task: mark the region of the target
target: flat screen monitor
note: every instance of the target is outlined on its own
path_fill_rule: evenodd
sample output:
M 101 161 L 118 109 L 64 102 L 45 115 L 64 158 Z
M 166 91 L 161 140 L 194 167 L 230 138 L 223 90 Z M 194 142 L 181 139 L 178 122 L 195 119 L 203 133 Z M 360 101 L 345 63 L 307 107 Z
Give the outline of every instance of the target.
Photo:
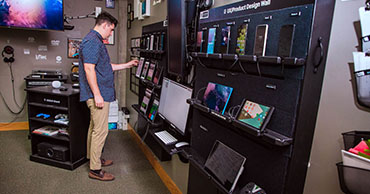
M 13 28 L 43 29 L 44 30 L 57 30 L 61 31 L 64 30 L 63 5 L 63 0 L 0 0 L 0 26 L 4 27 Z
M 219 84 L 215 83 L 209 82 L 205 91 L 204 95 L 203 100 L 206 106 L 212 110 L 214 110 L 223 114 L 229 101 L 233 88 Z
M 178 83 L 167 78 L 163 78 L 163 80 L 161 92 L 158 113 L 164 118 L 180 133 L 183 135 L 185 135 L 187 119 L 190 105 L 185 101 L 190 98 L 191 98 L 192 94 L 192 89 L 182 85 Z
M 238 180 L 244 169 L 244 165 L 246 161 L 245 157 L 226 145 L 217 140 L 216 140 L 210 153 L 209 154 L 205 164 L 205 169 L 220 183 L 222 184 L 229 193 L 232 193 Z

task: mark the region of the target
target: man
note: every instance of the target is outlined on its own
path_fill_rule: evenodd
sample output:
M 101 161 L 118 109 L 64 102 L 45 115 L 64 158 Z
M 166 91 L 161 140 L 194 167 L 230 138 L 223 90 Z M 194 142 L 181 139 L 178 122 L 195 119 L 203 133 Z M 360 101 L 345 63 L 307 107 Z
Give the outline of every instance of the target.
M 114 176 L 102 170 L 101 167 L 112 165 L 114 161 L 101 159 L 102 150 L 108 133 L 108 124 L 109 102 L 115 101 L 114 78 L 113 71 L 130 68 L 137 65 L 138 61 L 134 60 L 123 64 L 111 64 L 109 55 L 103 41 L 113 34 L 112 33 L 118 22 L 115 18 L 108 13 L 103 12 L 96 18 L 96 22 L 93 30 L 88 33 L 83 40 L 80 46 L 79 78 L 80 80 L 80 101 L 85 101 L 90 110 L 90 116 L 91 116 L 87 142 L 87 158 L 90 159 L 90 166 L 89 177 L 95 179 L 106 181 L 114 180 Z

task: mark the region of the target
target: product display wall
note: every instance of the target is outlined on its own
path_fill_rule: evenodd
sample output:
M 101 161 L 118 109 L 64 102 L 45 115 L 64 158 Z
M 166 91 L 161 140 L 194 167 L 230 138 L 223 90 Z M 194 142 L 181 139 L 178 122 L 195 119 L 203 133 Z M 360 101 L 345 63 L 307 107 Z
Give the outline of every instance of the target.
M 196 66 L 195 96 L 191 103 L 194 108 L 191 142 L 192 150 L 192 156 L 190 160 L 189 193 L 197 193 L 201 189 L 197 186 L 201 181 L 213 183 L 217 190 L 225 193 L 229 192 L 217 177 L 211 175 L 204 167 L 210 151 L 217 140 L 246 157 L 244 170 L 239 179 L 234 192 L 238 193 L 248 182 L 253 182 L 260 186 L 268 193 L 302 193 L 312 139 L 321 87 L 327 44 L 330 31 L 333 3 L 324 5 L 320 2 L 261 1 L 257 9 L 247 9 L 253 5 L 246 2 L 241 2 L 205 11 L 200 14 L 200 24 L 198 33 L 198 52 L 191 53 Z M 211 82 L 227 86 L 233 88 L 225 112 L 210 109 L 202 98 L 206 87 Z M 262 128 L 257 128 L 246 123 L 242 123 L 237 119 L 246 100 L 257 103 L 260 115 L 263 107 L 271 107 L 273 111 Z M 325 14 L 328 20 L 324 22 L 315 20 L 326 9 Z M 309 80 L 316 84 L 313 88 L 309 88 Z M 209 180 L 202 179 L 199 173 L 206 177 L 211 177 Z M 259 114 L 252 113 L 246 116 L 250 118 Z M 212 191 L 203 188 L 205 193 Z M 318 55 L 320 49 L 323 55 Z

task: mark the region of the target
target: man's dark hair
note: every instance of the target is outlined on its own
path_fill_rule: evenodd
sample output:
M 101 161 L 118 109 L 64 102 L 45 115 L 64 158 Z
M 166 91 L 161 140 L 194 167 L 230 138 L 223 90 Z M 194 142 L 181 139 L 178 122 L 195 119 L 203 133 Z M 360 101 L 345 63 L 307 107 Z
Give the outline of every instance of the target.
M 116 27 L 118 23 L 118 20 L 110 14 L 107 12 L 102 12 L 101 15 L 100 13 L 96 19 L 95 25 L 100 25 L 104 23 L 104 22 L 108 22 L 110 24 L 114 24 L 115 26 Z

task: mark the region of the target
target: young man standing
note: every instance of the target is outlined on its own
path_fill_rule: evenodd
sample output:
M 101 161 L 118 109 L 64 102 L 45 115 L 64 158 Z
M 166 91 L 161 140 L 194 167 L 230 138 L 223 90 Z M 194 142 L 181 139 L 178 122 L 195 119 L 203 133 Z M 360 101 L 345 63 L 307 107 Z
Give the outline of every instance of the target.
M 90 110 L 90 124 L 88 132 L 87 145 L 87 158 L 90 159 L 90 166 L 89 177 L 95 179 L 106 181 L 114 180 L 114 176 L 102 170 L 101 167 L 112 165 L 114 161 L 101 159 L 102 150 L 108 133 L 108 123 L 109 103 L 115 100 L 114 79 L 114 75 L 113 71 L 130 68 L 137 65 L 138 61 L 134 60 L 123 64 L 111 64 L 109 55 L 103 40 L 112 35 L 112 32 L 117 25 L 118 21 L 113 16 L 106 12 L 102 12 L 96 19 L 96 22 L 93 30 L 88 33 L 83 40 L 80 46 L 79 77 L 80 81 L 80 101 L 86 101 L 87 105 Z

